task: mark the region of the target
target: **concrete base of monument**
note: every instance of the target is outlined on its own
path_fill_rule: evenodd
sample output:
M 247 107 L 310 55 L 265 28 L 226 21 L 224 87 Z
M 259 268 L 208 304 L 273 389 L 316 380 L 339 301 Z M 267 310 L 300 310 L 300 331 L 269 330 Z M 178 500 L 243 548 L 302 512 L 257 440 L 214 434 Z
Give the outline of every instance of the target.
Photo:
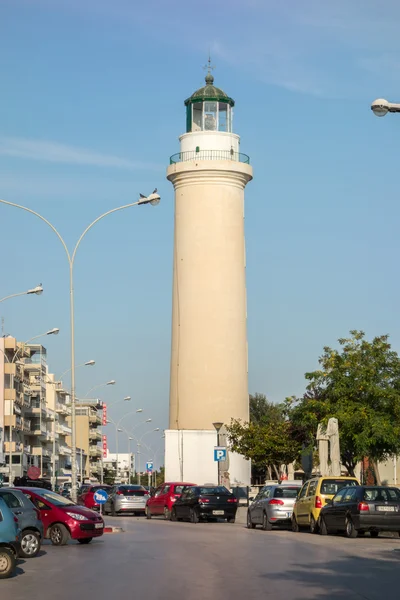
M 196 484 L 217 483 L 218 479 L 218 464 L 214 459 L 214 448 L 217 444 L 217 435 L 215 430 L 165 430 L 165 481 L 182 481 Z M 240 455 L 228 451 L 228 463 L 221 463 L 221 470 L 229 472 L 230 486 L 250 486 L 251 464 Z

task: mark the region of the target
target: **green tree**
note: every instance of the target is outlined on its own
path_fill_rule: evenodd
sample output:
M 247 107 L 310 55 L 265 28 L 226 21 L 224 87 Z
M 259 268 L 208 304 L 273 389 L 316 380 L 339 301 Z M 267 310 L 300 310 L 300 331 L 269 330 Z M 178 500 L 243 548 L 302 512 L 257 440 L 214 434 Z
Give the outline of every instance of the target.
M 284 418 L 282 405 L 273 403 L 274 402 L 269 401 L 265 395 L 260 393 L 256 393 L 249 396 L 249 401 L 250 423 L 264 423 L 281 422 Z
M 256 466 L 262 467 L 275 472 L 276 478 L 279 478 L 279 468 L 281 464 L 287 464 L 299 459 L 302 447 L 302 441 L 298 437 L 290 422 L 286 420 L 255 423 L 257 422 L 243 423 L 238 420 L 232 420 L 230 426 L 227 427 L 228 437 L 232 450 L 242 455 Z
M 340 350 L 325 347 L 319 360 L 320 369 L 304 375 L 309 382 L 306 393 L 300 400 L 290 399 L 286 402 L 286 410 L 294 426 L 303 428 L 310 444 L 314 444 L 319 422 L 326 424 L 330 417 L 337 417 L 339 424 L 339 431 L 342 463 L 353 476 L 356 464 L 366 456 L 372 463 L 378 483 L 380 483 L 377 463 L 400 452 L 400 360 L 398 354 L 390 348 L 387 335 L 376 337 L 370 342 L 366 340 L 364 332 L 353 330 L 350 338 L 339 339 Z

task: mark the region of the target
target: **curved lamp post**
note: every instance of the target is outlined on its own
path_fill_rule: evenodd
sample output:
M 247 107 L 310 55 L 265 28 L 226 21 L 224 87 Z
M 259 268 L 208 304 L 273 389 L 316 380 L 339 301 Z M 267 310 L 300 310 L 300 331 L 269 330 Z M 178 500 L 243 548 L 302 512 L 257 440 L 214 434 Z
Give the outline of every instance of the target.
M 138 444 L 137 442 L 138 451 L 137 453 L 139 458 L 138 463 L 139 463 L 138 468 L 138 482 L 139 486 L 141 482 L 140 461 L 140 453 L 141 455 L 140 449 L 143 437 L 151 433 L 155 432 L 160 431 L 160 428 L 156 428 L 152 430 L 149 430 L 142 435 L 139 439 Z M 150 485 L 150 477 L 148 477 L 149 483 L 149 487 Z M 147 421 L 145 422 L 150 422 L 151 420 L 151 419 Z
M 110 210 L 97 217 L 92 223 L 88 225 L 79 238 L 71 254 L 65 241 L 53 224 L 39 213 L 27 207 L 8 201 L 0 199 L 0 203 L 20 209 L 30 213 L 37 217 L 47 224 L 57 236 L 65 251 L 69 266 L 69 284 L 70 306 L 70 327 L 71 349 L 71 433 L 71 495 L 74 502 L 77 502 L 77 475 L 76 452 L 76 427 L 75 384 L 75 330 L 74 307 L 74 296 L 73 269 L 77 251 L 85 235 L 91 230 L 94 225 L 107 216 L 114 213 L 134 206 L 147 204 L 156 205 L 160 202 L 160 196 L 155 189 L 147 198 L 141 194 L 139 200 Z
M 20 296 L 25 295 L 33 295 L 31 294 L 40 295 L 43 293 L 43 287 L 40 285 L 26 291 L 9 295 L 0 299 L 0 303 L 11 298 Z
M 87 398 L 91 392 L 102 387 L 103 387 L 116 384 L 116 382 L 115 380 L 111 380 L 94 386 L 85 394 L 84 398 Z

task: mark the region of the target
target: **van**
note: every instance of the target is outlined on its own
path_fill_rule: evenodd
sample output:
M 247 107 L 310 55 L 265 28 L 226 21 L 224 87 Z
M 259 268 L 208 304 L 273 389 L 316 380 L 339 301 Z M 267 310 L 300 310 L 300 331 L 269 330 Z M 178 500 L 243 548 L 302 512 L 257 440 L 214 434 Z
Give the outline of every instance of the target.
M 308 528 L 311 533 L 317 533 L 317 525 L 320 511 L 325 504 L 327 499 L 332 499 L 337 492 L 344 487 L 361 485 L 355 477 L 337 476 L 320 476 L 311 479 L 305 482 L 298 495 L 293 509 L 292 520 L 292 531 L 297 532 L 303 528 Z

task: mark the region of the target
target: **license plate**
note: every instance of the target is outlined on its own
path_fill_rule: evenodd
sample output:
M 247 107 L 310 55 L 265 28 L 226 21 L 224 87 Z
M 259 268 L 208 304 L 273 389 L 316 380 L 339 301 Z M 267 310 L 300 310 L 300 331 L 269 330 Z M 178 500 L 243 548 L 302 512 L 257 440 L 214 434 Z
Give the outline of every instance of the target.
M 224 515 L 224 511 L 222 510 L 214 510 L 211 512 L 215 515 Z
M 96 523 L 95 525 L 95 529 L 102 529 L 104 527 L 103 523 Z
M 379 511 L 386 512 L 396 512 L 396 507 L 392 506 L 377 506 L 377 510 Z

